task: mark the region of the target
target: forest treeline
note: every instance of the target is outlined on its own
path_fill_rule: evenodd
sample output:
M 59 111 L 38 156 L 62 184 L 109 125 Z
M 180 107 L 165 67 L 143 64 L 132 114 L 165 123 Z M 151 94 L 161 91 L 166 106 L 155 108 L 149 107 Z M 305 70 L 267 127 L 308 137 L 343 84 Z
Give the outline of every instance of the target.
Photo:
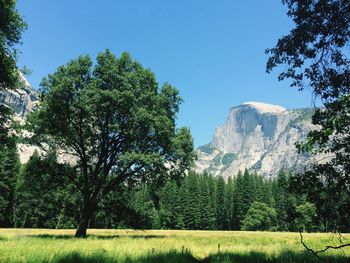
M 213 230 L 261 230 L 284 231 L 329 231 L 333 230 L 350 231 L 349 213 L 344 210 L 349 202 L 349 196 L 344 194 L 343 199 L 333 203 L 322 199 L 322 192 L 317 194 L 317 200 L 294 190 L 293 176 L 282 171 L 271 180 L 247 171 L 241 172 L 225 181 L 223 177 L 215 177 L 208 174 L 198 174 L 191 172 L 181 180 L 170 180 L 162 183 L 149 181 L 145 182 L 131 182 L 108 194 L 102 201 L 90 223 L 90 228 L 127 228 L 150 229 L 190 229 Z M 19 161 L 15 143 L 0 151 L 0 223 L 0 227 L 53 228 L 75 228 L 81 200 L 80 194 L 69 181 L 66 175 L 75 172 L 68 166 L 58 163 L 54 153 L 49 154 L 45 157 L 41 157 L 36 153 L 31 157 L 28 163 L 21 165 Z M 338 213 L 338 218 L 330 212 Z

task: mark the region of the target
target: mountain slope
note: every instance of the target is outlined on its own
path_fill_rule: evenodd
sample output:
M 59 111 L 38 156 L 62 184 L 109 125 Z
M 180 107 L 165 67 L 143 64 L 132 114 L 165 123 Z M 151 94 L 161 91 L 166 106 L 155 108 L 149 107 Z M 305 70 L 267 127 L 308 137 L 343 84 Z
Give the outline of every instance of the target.
M 21 87 L 17 88 L 18 89 L 10 90 L 0 91 L 0 105 L 5 105 L 12 108 L 15 114 L 18 118 L 23 120 L 27 115 L 30 112 L 34 110 L 36 106 L 39 101 L 39 92 L 34 90 L 24 76 L 20 73 L 20 83 Z
M 0 105 L 6 105 L 14 110 L 14 119 L 18 121 L 23 123 L 27 115 L 32 111 L 33 111 L 39 102 L 39 91 L 34 90 L 22 74 L 20 74 L 20 87 L 17 89 L 2 91 L 0 91 Z M 35 150 L 39 151 L 38 147 L 26 144 L 20 143 L 16 145 L 17 147 L 21 163 L 26 163 Z
M 284 169 L 297 168 L 310 159 L 310 157 L 298 154 L 295 147 L 295 143 L 303 140 L 309 132 L 316 127 L 311 124 L 311 116 L 313 112 L 311 109 L 306 109 L 288 110 L 280 106 L 256 102 L 247 102 L 230 109 L 226 123 L 216 129 L 212 142 L 204 146 L 198 148 L 198 157 L 195 170 L 199 172 L 207 171 L 216 175 L 221 175 L 227 178 L 236 174 L 240 170 L 249 169 L 257 172 L 264 176 L 275 176 L 279 170 Z

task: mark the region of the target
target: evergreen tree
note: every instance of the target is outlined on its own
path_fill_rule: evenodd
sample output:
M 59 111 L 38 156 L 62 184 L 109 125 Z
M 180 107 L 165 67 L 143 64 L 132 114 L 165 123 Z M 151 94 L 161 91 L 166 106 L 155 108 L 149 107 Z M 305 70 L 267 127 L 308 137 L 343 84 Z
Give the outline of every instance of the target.
M 18 81 L 18 69 L 16 63 L 18 52 L 16 48 L 16 44 L 20 44 L 20 40 L 23 32 L 27 29 L 27 25 L 22 18 L 18 12 L 16 8 L 16 0 L 1 0 L 0 3 L 0 67 L 0 90 L 11 88 L 16 88 Z
M 284 231 L 288 230 L 288 195 L 289 195 L 288 190 L 288 181 L 287 176 L 284 171 L 280 171 L 277 176 L 277 180 L 275 183 L 275 189 L 274 193 L 276 202 L 277 220 L 278 229 Z
M 229 176 L 225 190 L 225 212 L 226 216 L 225 229 L 228 230 L 232 230 L 233 228 L 234 207 L 234 190 L 233 179 L 230 177 Z
M 242 199 L 241 218 L 244 218 L 249 209 L 251 205 L 256 199 L 256 195 L 257 191 L 256 190 L 256 186 L 255 182 L 254 175 L 250 174 L 247 169 L 246 169 L 243 175 L 242 180 L 242 184 L 243 184 L 241 197 Z
M 179 210 L 178 212 L 177 205 L 178 187 L 174 181 L 168 181 L 162 189 L 160 196 L 160 214 L 161 224 L 163 228 L 170 229 L 175 229 L 177 225 Z
M 240 170 L 235 178 L 234 185 L 234 216 L 233 220 L 234 230 L 239 230 L 240 228 L 240 224 L 243 219 L 245 215 L 243 211 L 243 197 L 242 199 L 244 187 L 243 176 Z
M 201 216 L 200 211 L 201 213 L 200 204 L 200 192 L 198 179 L 198 175 L 191 171 L 187 177 L 187 182 L 186 186 L 187 186 L 188 199 L 187 203 L 186 224 L 188 229 L 198 229 L 200 225 Z
M 205 176 L 201 175 L 200 178 L 199 182 L 200 192 L 200 215 L 201 213 L 200 222 L 200 229 L 207 230 L 211 229 L 211 219 L 212 213 L 211 208 L 212 208 L 211 204 L 210 195 L 210 191 L 208 183 L 209 183 L 207 176 Z
M 139 220 L 137 227 L 144 229 L 160 228 L 160 218 L 158 212 L 155 207 L 153 201 L 150 196 L 149 190 L 146 184 L 141 187 L 141 189 L 135 192 L 133 197 L 132 200 L 132 206 L 136 213 L 137 213 Z
M 0 227 L 12 227 L 14 222 L 14 202 L 16 183 L 17 178 L 19 171 L 20 165 L 16 145 L 14 138 L 8 140 L 7 144 L 3 146 L 0 150 Z
M 177 215 L 176 228 L 179 229 L 187 229 L 188 227 L 188 220 L 187 222 L 188 216 L 188 204 L 189 200 L 188 199 L 187 182 L 187 178 L 185 178 L 182 182 L 181 186 L 179 188 L 177 200 L 177 207 L 178 211 L 179 211 Z
M 107 195 L 103 198 L 95 216 L 90 223 L 90 227 L 97 228 L 144 228 L 140 224 L 140 215 L 137 213 L 132 205 L 132 200 L 134 192 L 130 191 L 130 189 L 127 185 L 119 186 L 118 192 L 112 192 Z
M 300 230 L 305 231 L 310 231 L 314 229 L 314 222 L 316 215 L 316 209 L 315 205 L 309 202 L 304 202 L 296 207 L 296 216 L 297 214 L 295 221 L 297 227 L 300 232 Z
M 203 176 L 207 177 L 209 189 L 210 199 L 209 218 L 209 227 L 212 231 L 213 230 L 217 229 L 217 187 L 216 180 L 213 176 L 206 174 Z
M 226 218 L 225 199 L 225 187 L 226 185 L 224 180 L 223 177 L 219 176 L 217 180 L 217 226 L 219 230 L 224 230 L 225 228 L 226 222 Z
M 73 191 L 74 186 L 69 183 L 65 176 L 74 172 L 67 166 L 57 163 L 56 155 L 53 151 L 44 157 L 40 157 L 36 151 L 31 157 L 27 164 L 25 164 L 18 178 L 16 193 L 16 203 L 15 210 L 16 214 L 15 227 L 70 228 L 75 226 L 75 215 L 74 211 L 78 206 L 79 195 Z

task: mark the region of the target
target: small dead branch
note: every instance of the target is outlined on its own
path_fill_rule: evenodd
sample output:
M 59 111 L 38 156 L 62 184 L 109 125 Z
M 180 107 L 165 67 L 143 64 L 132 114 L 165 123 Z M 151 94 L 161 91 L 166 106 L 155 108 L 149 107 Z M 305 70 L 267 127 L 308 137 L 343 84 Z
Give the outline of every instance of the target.
M 335 249 L 333 250 L 340 249 L 341 249 L 345 247 L 350 247 L 350 243 L 342 244 L 338 246 L 327 245 L 324 249 L 318 250 L 316 251 L 308 247 L 305 243 L 303 239 L 303 236 L 301 231 L 299 231 L 300 236 L 300 240 L 305 249 L 311 253 L 320 260 L 322 261 L 321 257 L 318 255 L 321 253 L 323 253 L 330 249 Z

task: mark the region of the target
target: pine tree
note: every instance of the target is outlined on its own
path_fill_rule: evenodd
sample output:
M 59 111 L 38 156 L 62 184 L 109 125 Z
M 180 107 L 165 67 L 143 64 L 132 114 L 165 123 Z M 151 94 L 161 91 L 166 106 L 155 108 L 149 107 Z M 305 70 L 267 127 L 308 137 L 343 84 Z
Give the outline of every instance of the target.
M 213 230 L 217 229 L 217 187 L 216 180 L 213 176 L 206 174 L 203 176 L 207 177 L 209 189 L 210 198 L 209 217 L 209 229 Z
M 36 151 L 24 166 L 18 178 L 16 190 L 16 203 L 15 207 L 16 213 L 16 219 L 15 226 L 19 227 L 66 228 L 74 227 L 75 218 L 74 217 L 78 202 L 79 197 L 77 193 L 73 191 L 74 186 L 68 183 L 65 175 L 72 174 L 75 172 L 67 166 L 57 163 L 55 152 L 50 152 L 47 156 L 41 157 Z
M 177 204 L 178 214 L 177 212 L 176 228 L 179 229 L 187 229 L 188 227 L 188 221 L 186 220 L 188 217 L 188 206 L 189 199 L 188 201 L 187 182 L 187 178 L 184 178 L 184 179 L 181 184 L 178 191 Z
M 288 229 L 288 217 L 287 213 L 288 199 L 288 182 L 287 177 L 284 171 L 280 171 L 277 176 L 277 180 L 275 184 L 275 194 L 274 192 L 276 203 L 277 219 L 278 229 L 284 231 Z
M 218 229 L 223 230 L 225 229 L 226 221 L 225 201 L 225 187 L 226 185 L 224 180 L 223 177 L 219 176 L 217 180 L 217 225 Z
M 211 229 L 211 206 L 210 193 L 207 176 L 200 175 L 199 179 L 200 193 L 200 213 L 201 217 L 200 224 L 200 229 L 207 230 Z
M 160 216 L 162 228 L 163 227 L 167 229 L 174 229 L 176 228 L 178 216 L 177 205 L 178 187 L 174 181 L 168 181 L 163 188 L 161 192 L 160 199 Z
M 186 220 L 188 229 L 198 229 L 200 225 L 200 221 L 201 217 L 200 212 L 200 192 L 198 178 L 197 174 L 190 172 L 188 176 L 187 177 L 187 186 L 188 200 L 187 213 Z
M 250 174 L 248 170 L 246 169 L 243 175 L 242 180 L 243 185 L 242 194 L 242 203 L 243 201 L 241 213 L 242 218 L 245 217 L 245 216 L 249 209 L 251 205 L 256 199 L 256 186 L 255 182 L 254 175 Z
M 159 228 L 160 224 L 159 223 L 159 215 L 152 200 L 150 196 L 149 190 L 146 184 L 142 186 L 140 190 L 135 192 L 134 195 L 132 202 L 132 205 L 137 214 L 138 214 L 140 222 L 139 223 L 139 227 L 146 229 Z
M 234 205 L 233 207 L 234 211 L 234 215 L 233 222 L 234 230 L 239 230 L 240 228 L 240 223 L 242 219 L 243 221 L 244 216 L 243 207 L 243 198 L 242 200 L 243 192 L 243 176 L 240 170 L 234 180 L 234 188 L 233 199 Z
M 14 222 L 14 201 L 16 182 L 19 171 L 20 166 L 19 159 L 16 147 L 15 139 L 9 139 L 8 143 L 0 150 L 0 227 L 12 227 Z
M 228 179 L 225 191 L 225 212 L 226 216 L 225 229 L 232 230 L 233 228 L 233 224 L 234 208 L 234 204 L 233 200 L 234 196 L 234 189 L 233 180 L 230 176 Z

